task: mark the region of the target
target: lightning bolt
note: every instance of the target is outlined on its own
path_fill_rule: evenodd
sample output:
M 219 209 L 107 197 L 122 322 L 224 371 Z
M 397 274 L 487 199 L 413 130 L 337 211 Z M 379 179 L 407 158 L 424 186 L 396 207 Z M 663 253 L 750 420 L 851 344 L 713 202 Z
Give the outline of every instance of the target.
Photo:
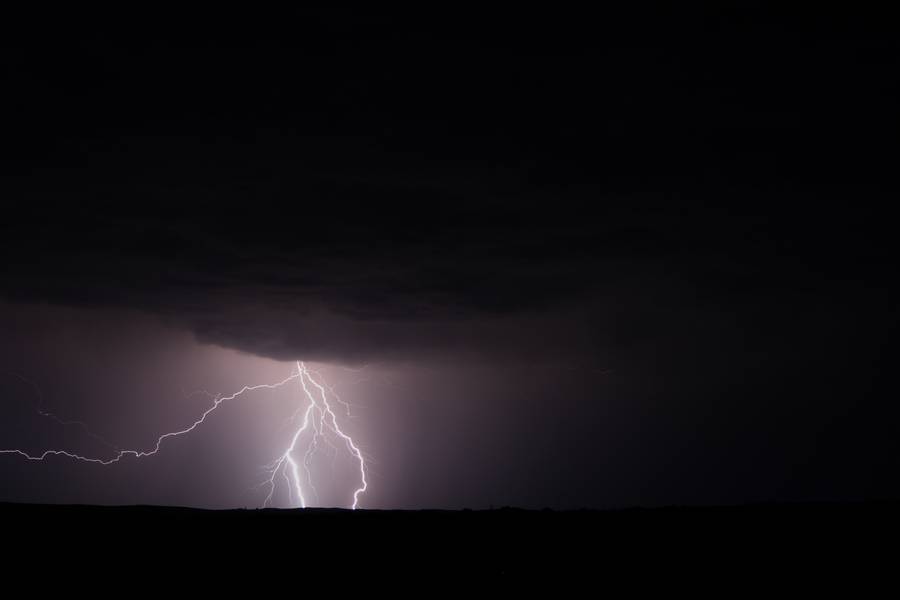
M 354 491 L 352 509 L 358 508 L 359 498 L 368 488 L 365 458 L 353 439 L 343 431 L 328 399 L 330 395 L 349 410 L 349 406 L 324 384 L 318 382 L 303 362 L 297 361 L 297 372 L 302 390 L 308 402 L 305 409 L 301 426 L 295 430 L 290 443 L 281 456 L 269 465 L 270 477 L 267 482 L 269 486 L 269 493 L 262 506 L 269 506 L 276 491 L 278 474 L 287 482 L 289 498 L 296 495 L 302 508 L 307 506 L 307 499 L 302 482 L 306 481 L 310 491 L 318 497 L 310 469 L 310 460 L 318 450 L 320 443 L 326 443 L 336 450 L 328 435 L 333 436 L 345 444 L 348 451 L 358 463 L 359 468 L 360 486 Z M 300 441 L 303 437 L 308 438 L 302 461 L 297 460 L 296 455 Z
M 296 361 L 296 371 L 277 383 L 247 386 L 228 396 L 214 395 L 201 389 L 185 396 L 203 394 L 213 402 L 189 427 L 161 434 L 153 446 L 145 450 L 118 449 L 95 435 L 81 422 L 66 422 L 38 407 L 39 414 L 53 419 L 62 424 L 79 424 L 91 436 L 102 441 L 115 452 L 108 458 L 89 457 L 68 450 L 51 449 L 35 455 L 21 449 L 0 449 L 0 455 L 17 455 L 31 461 L 43 461 L 56 455 L 79 461 L 107 466 L 119 462 L 128 457 L 138 459 L 156 455 L 167 439 L 189 434 L 205 422 L 208 416 L 225 403 L 253 391 L 278 389 L 297 379 L 306 404 L 296 410 L 289 422 L 294 422 L 299 414 L 303 414 L 302 424 L 294 430 L 290 443 L 279 457 L 265 467 L 270 477 L 262 484 L 270 487 L 262 507 L 270 506 L 278 488 L 279 479 L 283 480 L 287 489 L 289 503 L 306 509 L 311 494 L 318 499 L 310 467 L 311 461 L 323 444 L 329 446 L 337 454 L 338 448 L 333 441 L 339 441 L 358 464 L 360 483 L 353 493 L 352 509 L 359 508 L 359 497 L 368 490 L 366 459 L 353 438 L 343 431 L 328 396 L 345 407 L 349 417 L 349 405 L 338 396 L 331 387 L 313 378 L 319 374 L 309 369 L 303 361 Z M 22 377 L 18 377 L 33 387 L 40 398 L 38 387 Z M 297 455 L 305 442 L 302 458 Z

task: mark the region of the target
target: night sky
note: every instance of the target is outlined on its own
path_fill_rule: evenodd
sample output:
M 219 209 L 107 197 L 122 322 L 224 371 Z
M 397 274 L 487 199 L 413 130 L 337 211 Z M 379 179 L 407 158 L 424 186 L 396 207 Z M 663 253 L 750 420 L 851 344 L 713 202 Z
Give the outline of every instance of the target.
M 345 426 L 371 458 L 371 484 L 360 505 L 368 508 L 607 507 L 900 497 L 900 409 L 897 404 L 896 222 L 888 210 L 897 197 L 900 48 L 896 34 L 880 16 L 744 8 L 611 10 L 601 13 L 352 14 L 341 11 L 166 16 L 72 14 L 67 27 L 13 28 L 0 53 L 0 250 L 0 449 L 66 449 L 100 457 L 111 451 L 78 425 L 57 422 L 78 420 L 119 448 L 145 448 L 162 433 L 191 423 L 210 401 L 190 391 L 231 394 L 243 386 L 282 380 L 303 359 L 353 406 Z M 298 390 L 281 389 L 224 403 L 194 434 L 168 442 L 158 455 L 103 467 L 54 456 L 40 463 L 0 454 L 0 500 L 115 504 L 148 503 L 222 508 L 260 505 L 264 466 L 281 453 Z M 323 476 L 322 505 L 346 505 L 353 465 L 340 459 Z

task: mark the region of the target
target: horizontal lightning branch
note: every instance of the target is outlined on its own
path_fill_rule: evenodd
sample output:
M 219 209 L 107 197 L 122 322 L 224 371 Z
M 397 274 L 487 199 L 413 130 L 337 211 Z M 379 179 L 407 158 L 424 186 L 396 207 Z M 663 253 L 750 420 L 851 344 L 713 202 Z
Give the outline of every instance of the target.
M 35 454 L 19 449 L 0 449 L 0 455 L 17 455 L 31 461 L 43 461 L 53 456 L 60 456 L 84 462 L 107 466 L 119 462 L 126 457 L 141 458 L 158 454 L 165 440 L 190 433 L 205 422 L 206 418 L 224 403 L 249 392 L 265 389 L 277 389 L 295 380 L 299 381 L 305 399 L 308 403 L 304 409 L 298 409 L 294 416 L 303 411 L 303 421 L 293 434 L 290 443 L 283 453 L 267 467 L 270 475 L 266 483 L 270 485 L 269 492 L 263 503 L 263 507 L 271 505 L 277 486 L 276 478 L 280 477 L 286 482 L 288 498 L 292 504 L 295 498 L 301 508 L 306 508 L 308 495 L 318 496 L 310 471 L 310 461 L 322 443 L 336 449 L 333 443 L 328 439 L 329 435 L 343 442 L 352 458 L 358 462 L 360 483 L 354 492 L 351 508 L 358 508 L 359 498 L 368 488 L 365 458 L 352 438 L 343 431 L 328 399 L 327 388 L 340 403 L 347 406 L 330 388 L 313 378 L 313 374 L 301 360 L 296 365 L 297 371 L 278 383 L 245 386 L 239 391 L 227 396 L 214 396 L 207 394 L 213 403 L 188 427 L 160 435 L 152 447 L 144 450 L 118 449 L 108 444 L 116 453 L 110 458 L 90 457 L 66 450 L 54 449 Z M 82 422 L 65 422 L 39 408 L 39 414 L 50 417 L 62 424 L 79 424 L 95 437 Z M 302 459 L 296 455 L 301 439 L 309 437 Z M 29 381 L 19 377 L 33 386 Z

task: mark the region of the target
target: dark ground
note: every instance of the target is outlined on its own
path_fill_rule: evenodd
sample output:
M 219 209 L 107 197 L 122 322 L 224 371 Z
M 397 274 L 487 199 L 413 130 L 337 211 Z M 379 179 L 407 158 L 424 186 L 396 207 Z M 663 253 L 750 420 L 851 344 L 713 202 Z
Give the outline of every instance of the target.
M 130 593 L 134 585 L 229 590 L 245 584 L 257 585 L 256 593 L 295 588 L 299 596 L 320 585 L 346 592 L 352 588 L 392 590 L 410 584 L 427 596 L 445 591 L 444 587 L 490 580 L 512 584 L 542 581 L 565 587 L 576 582 L 596 586 L 595 590 L 650 589 L 665 591 L 702 588 L 727 595 L 750 590 L 778 593 L 817 590 L 858 592 L 870 586 L 896 585 L 897 538 L 900 508 L 897 502 L 850 504 L 761 505 L 737 507 L 634 509 L 615 511 L 531 511 L 508 509 L 485 511 L 248 510 L 216 511 L 142 506 L 120 507 L 0 504 L 7 575 L 23 574 L 33 581 L 30 568 L 38 567 L 40 585 L 77 585 L 80 591 L 117 591 L 109 574 L 121 575 Z

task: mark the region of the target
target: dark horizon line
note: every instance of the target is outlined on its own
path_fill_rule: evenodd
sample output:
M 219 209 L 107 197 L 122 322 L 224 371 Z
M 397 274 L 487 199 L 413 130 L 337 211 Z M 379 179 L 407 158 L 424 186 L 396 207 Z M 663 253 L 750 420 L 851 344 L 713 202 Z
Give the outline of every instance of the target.
M 900 508 L 900 498 L 868 498 L 856 500 L 800 500 L 796 501 L 778 500 L 728 504 L 672 504 L 656 506 L 637 505 L 605 508 L 587 507 L 562 509 L 549 507 L 537 508 L 527 508 L 507 505 L 487 508 L 464 508 L 456 509 L 434 508 L 403 509 L 323 507 L 288 508 L 268 507 L 205 508 L 177 505 L 145 504 L 99 504 L 42 502 L 38 503 L 0 501 L 0 511 L 7 509 L 82 509 L 87 510 L 98 509 L 122 511 L 135 510 L 166 511 L 209 513 L 265 513 L 269 514 L 284 513 L 402 513 L 406 514 L 469 513 L 599 513 L 670 512 L 711 511 L 715 510 L 732 511 L 759 509 L 835 508 L 890 507 Z

